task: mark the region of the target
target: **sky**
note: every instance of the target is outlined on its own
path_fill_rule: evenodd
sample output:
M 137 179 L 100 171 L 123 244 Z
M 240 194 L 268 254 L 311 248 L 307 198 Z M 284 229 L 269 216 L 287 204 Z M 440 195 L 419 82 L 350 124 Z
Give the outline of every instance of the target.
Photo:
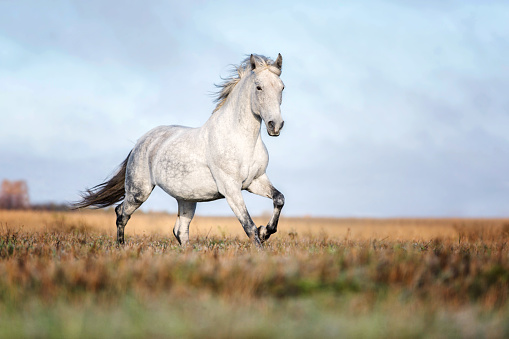
M 200 126 L 212 115 L 214 85 L 249 54 L 256 53 L 275 58 L 282 53 L 285 90 L 281 109 L 286 126 L 278 138 L 270 138 L 264 128 L 261 135 L 271 155 L 267 175 L 286 198 L 283 216 L 381 217 L 508 217 L 509 209 L 509 3 L 504 1 L 254 1 L 98 1 L 0 1 L 0 179 L 27 180 L 32 203 L 77 201 L 80 191 L 105 181 L 125 158 L 139 137 L 152 128 L 161 125 Z M 141 209 L 175 212 L 178 204 L 158 188 Z M 198 204 L 198 215 L 233 215 L 225 199 Z M 246 193 L 245 201 L 252 216 L 272 211 L 272 201 Z

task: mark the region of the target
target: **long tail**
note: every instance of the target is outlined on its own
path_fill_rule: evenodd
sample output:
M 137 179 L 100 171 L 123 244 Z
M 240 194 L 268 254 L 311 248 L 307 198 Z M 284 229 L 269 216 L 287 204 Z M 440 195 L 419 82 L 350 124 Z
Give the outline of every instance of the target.
M 124 199 L 125 195 L 125 179 L 128 160 L 131 153 L 131 151 L 125 160 L 124 160 L 116 174 L 109 180 L 93 187 L 81 193 L 82 199 L 72 205 L 72 209 L 78 209 L 91 206 L 95 208 L 102 208 L 110 206 Z

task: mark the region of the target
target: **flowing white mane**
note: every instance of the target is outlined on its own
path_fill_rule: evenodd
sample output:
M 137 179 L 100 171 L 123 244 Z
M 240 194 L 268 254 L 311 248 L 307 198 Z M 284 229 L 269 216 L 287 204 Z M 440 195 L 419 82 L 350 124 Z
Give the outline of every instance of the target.
M 217 104 L 213 112 L 214 113 L 221 108 L 226 101 L 229 95 L 238 82 L 246 75 L 252 71 L 252 67 L 250 61 L 250 57 L 246 57 L 238 66 L 234 65 L 231 75 L 226 78 L 223 78 L 223 83 L 215 86 L 219 89 L 214 100 Z M 271 59 L 262 55 L 253 54 L 256 62 L 256 70 L 261 69 L 259 70 L 268 69 L 275 74 L 279 75 L 281 74 L 281 70 L 274 66 L 273 67 L 274 61 Z

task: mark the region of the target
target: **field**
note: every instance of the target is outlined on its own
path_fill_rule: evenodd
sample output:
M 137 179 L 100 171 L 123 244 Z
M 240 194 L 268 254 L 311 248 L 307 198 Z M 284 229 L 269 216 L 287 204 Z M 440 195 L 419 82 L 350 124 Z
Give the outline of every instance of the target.
M 126 245 L 118 248 L 115 242 L 114 212 L 110 211 L 52 212 L 0 211 L 0 337 L 60 337 L 64 338 L 89 337 L 208 337 L 277 337 L 316 338 L 338 337 L 389 338 L 509 337 L 509 220 L 435 219 L 340 219 L 282 218 L 279 229 L 260 251 L 250 244 L 235 218 L 196 217 L 191 226 L 191 247 L 181 248 L 171 234 L 175 215 L 136 212 L 126 228 Z M 259 225 L 268 218 L 256 218 Z

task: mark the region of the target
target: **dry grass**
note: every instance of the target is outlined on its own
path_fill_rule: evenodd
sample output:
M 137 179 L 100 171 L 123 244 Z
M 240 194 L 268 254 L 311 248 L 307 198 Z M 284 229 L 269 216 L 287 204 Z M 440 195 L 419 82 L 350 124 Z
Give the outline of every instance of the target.
M 136 213 L 126 228 L 126 246 L 119 248 L 114 241 L 114 215 L 112 211 L 65 213 L 0 211 L 0 336 L 127 337 L 151 336 L 210 337 L 280 337 L 331 337 L 344 336 L 381 337 L 427 337 L 472 336 L 503 337 L 509 335 L 509 247 L 509 220 L 415 219 L 400 220 L 287 218 L 281 220 L 279 232 L 270 239 L 261 253 L 249 243 L 237 221 L 232 218 L 196 218 L 191 227 L 192 246 L 184 249 L 178 246 L 171 233 L 174 215 Z
M 387 219 L 345 218 L 341 219 L 327 218 L 284 218 L 280 220 L 277 236 L 295 233 L 299 235 L 329 237 L 356 240 L 384 239 L 394 241 L 429 240 L 437 238 L 446 239 L 454 239 L 467 234 L 472 230 L 489 234 L 493 232 L 497 233 L 505 224 L 509 230 L 509 219 Z M 106 211 L 96 210 L 86 210 L 69 213 L 37 211 L 12 211 L 0 210 L 0 226 L 31 231 L 52 230 L 64 228 L 84 228 L 112 236 L 116 234 L 114 210 L 110 209 Z M 172 214 L 160 213 L 144 213 L 138 210 L 130 220 L 126 229 L 126 236 L 159 234 L 170 238 L 174 241 L 172 231 L 176 216 Z M 237 219 L 233 217 L 206 217 L 196 216 L 193 220 L 190 230 L 191 237 L 200 238 L 205 236 L 216 237 L 222 237 L 226 236 L 244 238 L 245 234 Z M 254 221 L 259 225 L 266 224 L 269 218 L 255 217 Z

